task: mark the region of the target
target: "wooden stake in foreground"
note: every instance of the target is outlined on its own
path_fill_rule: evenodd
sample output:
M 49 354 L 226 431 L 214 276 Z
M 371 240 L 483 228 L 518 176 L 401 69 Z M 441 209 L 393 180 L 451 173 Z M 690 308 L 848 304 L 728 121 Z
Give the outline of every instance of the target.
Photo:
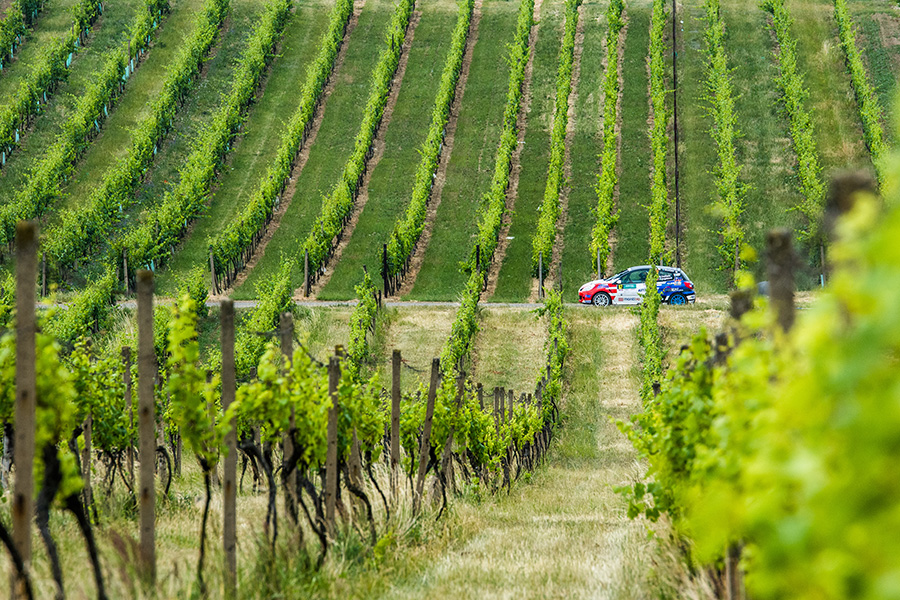
M 401 351 L 398 349 L 394 349 L 392 355 L 392 390 L 390 436 L 391 493 L 393 502 L 397 502 L 397 497 L 399 485 L 399 463 L 400 457 L 399 428 L 401 390 L 400 372 L 401 368 Z
M 225 560 L 224 569 L 225 587 L 225 597 L 231 599 L 237 597 L 237 583 L 236 572 L 237 568 L 236 547 L 236 487 L 237 455 L 236 421 L 232 420 L 230 430 L 225 437 L 226 455 L 224 460 L 223 537 Z M 223 413 L 227 413 L 228 408 L 234 400 L 236 386 L 234 352 L 234 305 L 232 299 L 224 299 L 220 306 L 222 367 L 222 388 L 221 397 Z
M 138 410 L 140 479 L 139 502 L 140 524 L 140 557 L 148 585 L 154 585 L 156 574 L 155 547 L 155 452 L 154 377 L 156 371 L 153 332 L 153 273 L 147 270 L 138 270 L 137 275 L 138 343 L 138 389 L 139 403 Z
M 771 230 L 767 235 L 767 251 L 768 259 L 767 266 L 771 304 L 776 314 L 778 323 L 785 333 L 790 330 L 794 322 L 794 291 L 795 287 L 794 268 L 796 261 L 790 231 L 786 229 Z
M 16 347 L 16 398 L 14 418 L 14 463 L 17 467 L 12 507 L 13 542 L 19 553 L 27 571 L 31 556 L 31 523 L 33 511 L 33 466 L 35 450 L 36 372 L 36 357 L 35 292 L 36 288 L 38 235 L 37 227 L 29 222 L 21 222 L 17 224 L 16 243 L 17 254 L 16 277 L 17 336 Z M 25 580 L 15 579 L 13 591 L 15 597 L 25 598 Z
M 413 512 L 417 514 L 421 507 L 425 479 L 430 453 L 430 441 L 435 402 L 437 389 L 440 378 L 440 361 L 437 357 L 432 360 L 431 379 L 427 398 L 426 413 L 423 428 L 423 434 L 421 442 L 415 491 L 413 499 Z
M 339 406 L 338 405 L 338 387 L 340 379 L 340 359 L 336 356 L 332 356 L 328 365 L 329 382 L 329 394 L 332 400 L 332 405 L 329 410 L 327 432 L 326 474 L 325 489 L 325 511 L 326 527 L 330 538 L 334 540 L 335 524 L 335 514 L 338 480 L 338 459 L 337 436 L 338 430 L 337 423 Z

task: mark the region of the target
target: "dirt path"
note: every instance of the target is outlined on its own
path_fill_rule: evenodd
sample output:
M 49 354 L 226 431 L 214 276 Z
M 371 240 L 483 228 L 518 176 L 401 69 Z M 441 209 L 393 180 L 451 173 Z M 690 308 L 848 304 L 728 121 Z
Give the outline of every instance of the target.
M 474 533 L 424 571 L 398 583 L 387 598 L 643 598 L 642 590 L 648 567 L 644 562 L 648 541 L 642 524 L 630 521 L 625 515 L 623 502 L 613 491 L 613 486 L 624 484 L 640 469 L 629 443 L 608 419 L 624 419 L 640 409 L 635 316 L 627 312 L 569 311 L 572 350 L 564 412 L 569 416 L 545 464 L 528 483 L 519 482 L 510 495 L 478 505 L 460 503 L 456 517 L 463 529 Z
M 390 85 L 390 91 L 381 121 L 372 144 L 373 154 L 369 162 L 366 166 L 362 184 L 353 207 L 349 221 L 339 235 L 339 241 L 332 256 L 323 266 L 325 270 L 310 290 L 310 296 L 316 298 L 329 282 L 334 272 L 333 266 L 339 263 L 343 253 L 350 241 L 369 197 L 368 187 L 373 173 L 385 153 L 385 137 L 397 103 L 407 66 L 416 28 L 423 14 L 416 9 L 412 15 L 408 24 L 397 68 Z M 295 298 L 303 295 L 302 286 L 295 291 Z
M 229 296 L 244 283 L 256 265 L 265 253 L 266 248 L 280 226 L 281 221 L 288 209 L 295 194 L 298 178 L 309 158 L 311 150 L 323 121 L 325 109 L 328 99 L 336 87 L 337 77 L 346 55 L 348 46 L 348 41 L 358 22 L 359 16 L 365 4 L 365 0 L 357 0 L 354 4 L 354 10 L 346 27 L 343 40 L 327 83 L 317 107 L 310 126 L 309 134 L 302 146 L 292 168 L 288 184 L 283 192 L 281 202 L 275 211 L 262 239 L 253 252 L 250 259 L 242 270 L 236 277 L 230 288 L 222 292 L 221 296 Z
M 483 298 L 489 299 L 495 294 L 498 283 L 499 273 L 502 266 L 509 243 L 509 236 L 516 200 L 518 196 L 518 185 L 522 168 L 521 163 L 521 155 L 524 149 L 527 120 L 533 94 L 532 85 L 534 53 L 540 28 L 540 17 L 542 5 L 542 0 L 536 0 L 534 8 L 534 22 L 529 41 L 530 52 L 526 66 L 522 85 L 524 90 L 516 125 L 517 133 L 517 145 L 513 153 L 511 164 L 511 169 L 505 207 L 501 229 L 498 235 L 499 240 L 488 273 L 487 282 Z
M 451 107 L 439 163 L 427 208 L 427 212 L 424 227 L 410 259 L 410 266 L 394 298 L 398 298 L 410 293 L 413 287 L 424 260 L 426 250 L 430 241 L 447 174 L 450 158 L 452 154 L 460 110 L 465 92 L 475 45 L 477 41 L 481 17 L 482 0 L 476 0 L 474 7 L 456 91 Z

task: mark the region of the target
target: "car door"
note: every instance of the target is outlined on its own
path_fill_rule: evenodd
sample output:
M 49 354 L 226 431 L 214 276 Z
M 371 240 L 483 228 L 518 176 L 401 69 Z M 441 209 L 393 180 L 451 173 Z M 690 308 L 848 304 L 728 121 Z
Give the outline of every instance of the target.
M 620 286 L 620 291 L 618 297 L 618 303 L 625 304 L 637 304 L 641 302 L 644 293 L 646 289 L 645 281 L 648 273 L 648 269 L 637 269 L 630 271 L 623 276 Z

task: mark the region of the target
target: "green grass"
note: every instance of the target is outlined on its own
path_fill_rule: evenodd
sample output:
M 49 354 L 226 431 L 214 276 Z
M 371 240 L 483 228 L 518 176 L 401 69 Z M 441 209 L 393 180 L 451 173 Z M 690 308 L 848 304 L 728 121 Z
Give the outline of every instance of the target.
M 431 123 L 431 110 L 451 40 L 449 35 L 458 19 L 454 4 L 448 3 L 422 5 L 423 15 L 415 31 L 406 70 L 392 118 L 384 139 L 385 152 L 372 174 L 368 187 L 368 200 L 361 214 L 354 232 L 329 282 L 318 296 L 321 299 L 347 299 L 355 296 L 354 287 L 361 279 L 363 265 L 377 280 L 382 254 L 382 245 L 386 243 L 393 226 L 408 204 L 419 160 L 419 149 Z
M 590 256 L 591 229 L 596 221 L 595 211 L 597 203 L 595 188 L 600 167 L 599 155 L 602 150 L 601 128 L 604 97 L 603 84 L 605 70 L 601 60 L 606 51 L 605 44 L 607 26 L 605 16 L 607 2 L 596 0 L 588 0 L 582 4 L 584 24 L 584 38 L 579 81 L 575 103 L 573 144 L 570 152 L 571 172 L 570 187 L 562 256 L 563 275 L 562 280 L 563 296 L 567 301 L 574 297 L 578 289 L 583 283 L 596 277 L 595 259 Z
M 453 152 L 451 156 L 431 238 L 419 274 L 409 297 L 417 300 L 454 299 L 463 287 L 467 276 L 460 271 L 459 264 L 468 257 L 477 228 L 477 211 L 483 194 L 487 191 L 494 168 L 494 158 L 498 145 L 509 75 L 506 45 L 512 41 L 517 15 L 517 3 L 498 0 L 484 2 L 479 31 L 456 129 Z
M 33 29 L 25 34 L 25 42 L 19 47 L 12 62 L 4 61 L 2 72 L 0 72 L 0 98 L 4 99 L 15 93 L 24 79 L 32 70 L 37 58 L 50 43 L 70 31 L 74 20 L 71 11 L 77 0 L 58 0 L 51 2 L 47 2 L 35 21 Z
M 75 176 L 63 190 L 65 197 L 59 207 L 71 210 L 83 203 L 93 191 L 101 175 L 124 158 L 131 147 L 132 137 L 131 131 L 139 125 L 150 113 L 152 101 L 162 88 L 168 67 L 178 54 L 183 40 L 188 37 L 193 26 L 193 18 L 203 4 L 203 0 L 183 0 L 173 4 L 172 11 L 157 34 L 157 39 L 150 52 L 129 80 L 127 91 L 110 114 L 100 136 L 95 140 L 80 161 Z
M 330 193 L 341 174 L 357 134 L 370 88 L 372 70 L 384 45 L 384 33 L 393 13 L 393 4 L 387 0 L 374 0 L 367 2 L 360 15 L 357 26 L 349 38 L 343 65 L 335 75 L 337 84 L 326 104 L 324 118 L 304 169 L 297 178 L 296 191 L 278 229 L 267 246 L 264 254 L 243 285 L 235 290 L 234 297 L 240 299 L 254 297 L 257 283 L 273 276 L 279 268 L 282 256 L 291 256 L 298 252 L 320 212 L 323 197 Z M 293 275 L 293 285 L 296 289 L 303 283 L 302 265 Z
M 613 262 L 616 271 L 635 265 L 646 264 L 649 254 L 649 215 L 646 207 L 650 200 L 650 176 L 651 158 L 648 121 L 649 115 L 647 61 L 649 45 L 649 7 L 630 2 L 627 6 L 628 25 L 623 60 L 623 76 L 621 118 L 621 169 L 617 207 L 620 212 L 619 220 L 614 232 L 616 242 L 613 248 Z
M 35 163 L 43 158 L 44 149 L 52 145 L 61 131 L 62 126 L 76 108 L 79 99 L 92 82 L 95 73 L 101 69 L 107 60 L 107 51 L 117 48 L 127 40 L 127 29 L 134 20 L 137 9 L 144 3 L 140 0 L 123 0 L 104 7 L 103 15 L 95 24 L 86 47 L 78 52 L 79 59 L 73 62 L 67 81 L 60 84 L 53 95 L 53 100 L 44 106 L 45 111 L 34 123 L 31 131 L 22 141 L 19 148 L 12 154 L 0 176 L 0 204 L 8 203 L 25 184 L 28 174 Z M 72 19 L 67 16 L 69 27 Z
M 539 319 L 533 310 L 526 309 L 492 308 L 486 304 L 479 317 L 479 331 L 474 343 L 473 360 L 474 364 L 472 377 L 484 386 L 485 402 L 487 407 L 494 386 L 501 386 L 518 394 L 532 392 L 545 363 L 544 344 L 547 338 L 547 325 L 545 319 Z M 514 330 L 516 335 L 509 335 Z
M 536 229 L 546 184 L 556 86 L 556 78 L 564 17 L 564 3 L 545 0 L 542 5 L 537 39 L 533 53 L 533 67 L 531 83 L 531 104 L 527 119 L 523 150 L 520 157 L 520 171 L 516 199 L 509 232 L 509 242 L 498 278 L 497 288 L 491 300 L 500 302 L 526 300 L 530 294 L 532 286 L 531 261 L 533 235 Z M 544 257 L 545 270 L 549 265 L 551 257 Z
M 314 56 L 316 46 L 328 21 L 328 7 L 319 3 L 301 5 L 288 22 L 279 55 L 266 82 L 263 94 L 251 111 L 232 156 L 222 175 L 207 212 L 197 220 L 191 233 L 159 276 L 158 285 L 163 294 L 171 293 L 188 271 L 199 266 L 208 271 L 208 238 L 223 227 L 248 201 L 276 154 L 281 133 L 298 100 L 298 77 L 306 72 L 307 66 Z
M 391 354 L 394 349 L 400 349 L 403 367 L 401 371 L 401 388 L 404 393 L 416 391 L 420 385 L 427 386 L 429 381 L 432 359 L 440 356 L 441 350 L 449 337 L 451 326 L 455 316 L 456 309 L 451 307 L 399 307 L 387 309 L 389 325 L 384 336 L 385 350 L 379 370 L 383 384 L 390 388 L 391 376 Z

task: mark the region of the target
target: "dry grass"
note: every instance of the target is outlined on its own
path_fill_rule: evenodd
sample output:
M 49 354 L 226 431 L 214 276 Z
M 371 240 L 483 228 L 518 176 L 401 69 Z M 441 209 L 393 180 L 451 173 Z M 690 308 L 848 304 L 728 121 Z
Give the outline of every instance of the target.
M 544 345 L 547 337 L 545 319 L 539 319 L 533 310 L 525 309 L 494 308 L 484 307 L 481 312 L 480 331 L 475 341 L 473 373 L 476 381 L 482 383 L 487 393 L 496 386 L 527 393 L 533 390 L 537 376 L 544 367 L 545 361 Z
M 427 386 L 432 359 L 439 357 L 442 348 L 448 339 L 456 311 L 454 307 L 400 307 L 388 309 L 389 325 L 384 335 L 384 347 L 380 371 L 384 385 L 389 385 L 391 375 L 390 358 L 393 349 L 400 349 L 404 368 L 401 373 L 402 389 L 405 393 L 413 391 L 423 382 Z

